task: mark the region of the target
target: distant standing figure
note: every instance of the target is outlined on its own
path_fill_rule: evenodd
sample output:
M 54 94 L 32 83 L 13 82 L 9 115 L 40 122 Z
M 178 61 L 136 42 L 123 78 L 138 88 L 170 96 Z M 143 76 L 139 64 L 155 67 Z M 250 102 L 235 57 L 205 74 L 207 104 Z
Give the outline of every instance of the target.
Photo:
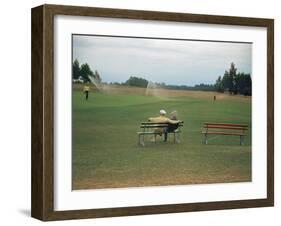
M 216 96 L 214 94 L 213 100 L 216 101 Z
M 85 94 L 85 99 L 88 100 L 90 87 L 88 86 L 84 86 L 83 91 Z

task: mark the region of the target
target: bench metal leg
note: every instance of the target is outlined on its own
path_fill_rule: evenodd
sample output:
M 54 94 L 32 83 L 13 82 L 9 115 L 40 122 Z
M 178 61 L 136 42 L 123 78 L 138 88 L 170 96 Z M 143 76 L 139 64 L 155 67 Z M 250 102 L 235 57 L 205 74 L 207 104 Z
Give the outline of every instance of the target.
M 138 138 L 138 144 L 140 147 L 141 143 L 141 135 L 139 133 Z
M 181 133 L 179 133 L 181 132 L 177 133 L 177 138 L 176 136 L 177 142 L 177 143 L 181 143 L 180 139 L 181 137 Z
M 208 144 L 207 132 L 205 135 L 204 144 Z
M 163 133 L 164 135 L 164 142 L 167 142 L 168 138 L 168 132 L 163 131 L 165 132 Z
M 244 145 L 244 136 L 240 136 L 240 145 Z
M 145 146 L 145 142 L 144 142 L 144 135 L 139 134 L 139 140 L 138 143 L 139 145 Z M 142 139 L 141 139 L 142 138 Z M 142 140 L 142 141 L 141 141 Z

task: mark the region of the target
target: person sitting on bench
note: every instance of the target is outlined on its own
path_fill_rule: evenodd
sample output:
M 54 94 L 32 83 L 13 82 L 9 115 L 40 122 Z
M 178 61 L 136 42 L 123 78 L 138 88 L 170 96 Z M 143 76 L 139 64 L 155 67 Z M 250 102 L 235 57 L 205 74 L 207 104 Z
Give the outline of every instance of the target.
M 180 123 L 172 124 L 174 123 L 170 123 L 169 122 L 168 127 L 164 128 L 164 135 L 165 135 L 164 139 L 165 143 L 167 141 L 167 137 L 168 133 L 174 132 L 177 128 L 178 130 L 179 124 Z M 177 111 L 174 111 L 170 113 L 170 120 L 181 122 L 178 119 L 177 115 Z
M 169 132 L 172 132 L 178 128 L 178 124 L 181 122 L 178 120 L 177 119 L 176 113 L 175 111 L 170 114 L 174 113 L 173 114 L 172 116 L 171 114 L 171 118 L 173 117 L 174 119 L 176 116 L 176 120 L 168 118 L 167 116 L 166 118 L 166 111 L 162 109 L 161 111 L 160 109 L 160 116 L 156 117 L 152 117 L 148 119 L 150 122 L 159 123 L 167 123 L 170 125 L 167 127 L 163 128 L 159 128 L 155 129 L 155 133 L 156 131 L 161 137 L 164 132 L 164 139 L 165 143 L 167 140 L 167 136 Z

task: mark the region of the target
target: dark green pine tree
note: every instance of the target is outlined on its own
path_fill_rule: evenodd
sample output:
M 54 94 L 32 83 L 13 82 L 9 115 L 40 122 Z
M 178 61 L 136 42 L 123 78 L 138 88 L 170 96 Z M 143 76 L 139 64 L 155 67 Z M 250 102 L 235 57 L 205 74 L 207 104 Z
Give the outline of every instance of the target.
M 80 75 L 80 68 L 79 61 L 76 59 L 75 59 L 72 65 L 72 78 L 74 79 L 78 79 Z

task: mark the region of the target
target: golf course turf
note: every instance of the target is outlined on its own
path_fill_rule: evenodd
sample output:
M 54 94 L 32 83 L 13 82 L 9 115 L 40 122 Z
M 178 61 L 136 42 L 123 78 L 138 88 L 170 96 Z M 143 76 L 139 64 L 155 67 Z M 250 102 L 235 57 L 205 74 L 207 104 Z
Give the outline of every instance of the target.
M 73 88 L 72 107 L 72 189 L 85 189 L 106 188 L 193 184 L 239 182 L 251 181 L 251 98 L 238 95 L 221 94 L 212 92 L 194 91 L 166 90 L 166 95 L 156 96 L 146 96 L 144 88 L 120 87 L 114 87 L 113 89 L 102 92 L 90 92 L 87 102 L 83 93 L 79 88 Z M 138 138 L 137 133 L 140 129 L 140 123 L 146 121 L 150 117 L 158 116 L 160 109 L 165 109 L 168 113 L 174 110 L 178 112 L 179 119 L 184 121 L 179 144 L 173 144 L 172 134 L 168 138 L 168 143 L 163 142 L 163 137 L 158 136 L 156 143 L 150 141 L 151 137 L 146 137 L 147 142 L 145 147 L 138 146 Z M 239 145 L 239 136 L 223 136 L 211 135 L 207 145 L 203 144 L 202 126 L 204 122 L 221 122 L 247 124 L 249 128 L 243 147 Z M 212 101 L 215 94 L 217 101 Z

